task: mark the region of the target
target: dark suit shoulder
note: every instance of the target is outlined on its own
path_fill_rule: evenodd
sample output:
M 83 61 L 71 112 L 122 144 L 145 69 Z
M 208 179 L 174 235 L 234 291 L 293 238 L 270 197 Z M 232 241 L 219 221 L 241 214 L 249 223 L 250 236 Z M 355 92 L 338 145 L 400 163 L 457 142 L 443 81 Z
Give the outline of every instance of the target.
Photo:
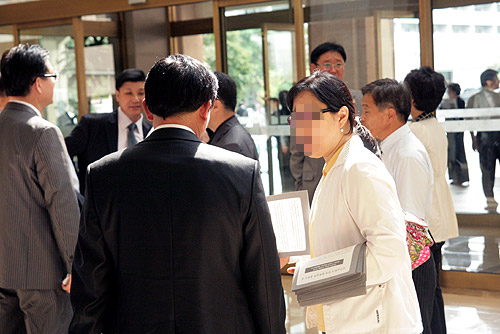
M 111 112 L 109 113 L 94 113 L 84 114 L 79 122 L 86 121 L 94 122 L 99 121 L 104 121 L 113 120 L 117 119 L 117 115 L 116 112 Z

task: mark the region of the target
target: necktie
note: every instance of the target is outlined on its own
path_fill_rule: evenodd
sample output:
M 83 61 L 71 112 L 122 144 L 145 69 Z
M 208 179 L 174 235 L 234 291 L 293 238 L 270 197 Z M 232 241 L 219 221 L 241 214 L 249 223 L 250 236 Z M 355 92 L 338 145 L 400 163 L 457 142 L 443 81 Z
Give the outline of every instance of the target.
M 127 145 L 130 146 L 136 145 L 137 141 L 134 133 L 137 126 L 135 123 L 131 123 L 127 128 L 129 129 L 127 141 Z

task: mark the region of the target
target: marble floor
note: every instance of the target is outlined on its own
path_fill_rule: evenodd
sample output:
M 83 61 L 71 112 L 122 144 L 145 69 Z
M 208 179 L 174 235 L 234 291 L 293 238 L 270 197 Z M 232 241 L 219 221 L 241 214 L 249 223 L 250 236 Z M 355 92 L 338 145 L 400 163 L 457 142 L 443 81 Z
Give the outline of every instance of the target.
M 448 334 L 495 334 L 500 333 L 500 292 L 489 292 L 477 290 L 455 289 L 443 289 L 444 297 Z M 305 308 L 298 306 L 297 301 L 291 289 L 291 284 L 292 276 L 283 274 L 282 279 L 287 307 L 287 318 L 286 323 L 288 334 L 319 334 L 316 328 L 310 329 L 306 329 L 305 322 Z

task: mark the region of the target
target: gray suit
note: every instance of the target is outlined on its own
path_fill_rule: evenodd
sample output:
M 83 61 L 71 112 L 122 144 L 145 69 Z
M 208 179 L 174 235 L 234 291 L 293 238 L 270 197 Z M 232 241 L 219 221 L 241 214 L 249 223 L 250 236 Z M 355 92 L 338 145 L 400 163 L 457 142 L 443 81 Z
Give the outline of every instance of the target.
M 480 162 L 480 166 L 482 174 L 482 180 L 483 192 L 487 198 L 494 198 L 494 190 L 496 161 L 500 159 L 500 131 L 488 131 L 486 132 L 477 132 L 477 140 Z M 468 101 L 467 108 L 491 108 L 490 104 L 487 98 L 487 94 L 490 94 L 493 105 L 493 107 L 500 107 L 500 94 L 488 91 L 484 87 L 480 92 L 472 96 Z
M 0 115 L 0 200 L 0 332 L 8 333 L 4 319 L 13 315 L 6 315 L 6 295 L 28 290 L 55 290 L 57 296 L 69 300 L 69 295 L 62 291 L 61 283 L 67 273 L 70 273 L 79 225 L 79 211 L 72 181 L 70 175 L 72 166 L 67 153 L 62 135 L 58 128 L 38 115 L 35 110 L 21 103 L 9 102 Z M 36 317 L 22 307 L 22 296 L 18 293 L 20 307 L 25 314 L 25 318 Z M 43 314 L 47 319 L 51 315 Z

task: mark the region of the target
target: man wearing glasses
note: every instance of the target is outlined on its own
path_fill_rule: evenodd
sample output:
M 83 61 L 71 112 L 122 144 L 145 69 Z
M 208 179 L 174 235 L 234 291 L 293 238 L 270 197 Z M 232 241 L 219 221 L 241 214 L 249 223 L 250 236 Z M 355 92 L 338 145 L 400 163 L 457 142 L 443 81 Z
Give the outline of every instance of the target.
M 290 167 L 292 174 L 295 179 L 295 186 L 296 190 L 307 190 L 309 195 L 309 201 L 312 202 L 313 195 L 322 175 L 322 171 L 325 161 L 321 158 L 311 158 L 304 155 L 304 152 L 299 152 L 296 147 L 295 138 L 292 138 L 290 149 L 291 147 Z M 314 49 L 311 54 L 310 60 L 311 62 L 310 67 L 311 73 L 318 71 L 327 72 L 344 81 L 344 75 L 345 63 L 347 59 L 346 53 L 342 45 L 329 42 L 325 42 Z M 361 92 L 356 90 L 351 90 L 355 104 L 360 105 L 362 97 Z M 360 111 L 359 105 L 356 110 Z
M 5 52 L 1 60 L 1 80 L 9 101 L 0 115 L 0 203 L 0 333 L 63 333 L 67 330 L 72 313 L 69 295 L 71 283 L 71 269 L 79 224 L 79 211 L 73 182 L 70 176 L 73 168 L 66 150 L 62 134 L 56 126 L 41 117 L 41 111 L 53 102 L 53 97 L 56 75 L 48 59 L 49 52 L 38 45 L 19 45 Z

